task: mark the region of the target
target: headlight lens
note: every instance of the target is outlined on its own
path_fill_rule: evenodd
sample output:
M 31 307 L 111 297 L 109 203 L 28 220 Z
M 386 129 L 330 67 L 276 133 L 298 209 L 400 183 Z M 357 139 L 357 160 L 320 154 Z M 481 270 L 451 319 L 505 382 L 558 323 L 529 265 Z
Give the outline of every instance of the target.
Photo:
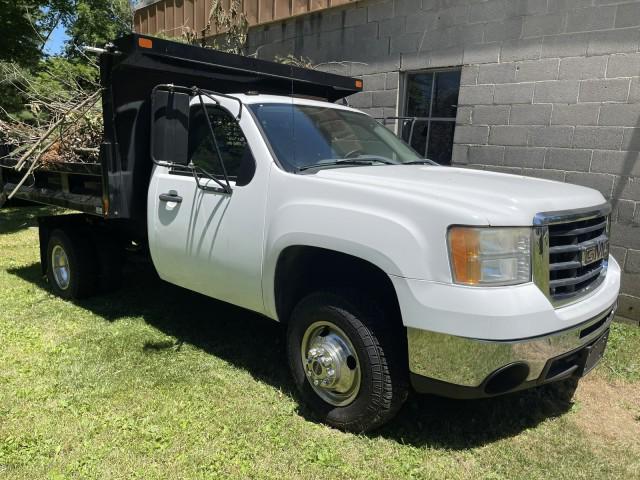
M 450 228 L 448 234 L 448 245 L 454 282 L 466 285 L 493 286 L 525 283 L 531 281 L 531 229 L 518 227 L 480 228 L 455 226 Z

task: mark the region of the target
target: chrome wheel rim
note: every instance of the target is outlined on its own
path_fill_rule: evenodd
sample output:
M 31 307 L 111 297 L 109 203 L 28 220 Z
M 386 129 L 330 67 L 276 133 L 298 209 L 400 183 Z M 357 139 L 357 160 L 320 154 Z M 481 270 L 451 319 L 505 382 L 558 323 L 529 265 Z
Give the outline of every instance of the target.
M 301 344 L 301 358 L 307 379 L 315 392 L 326 402 L 335 406 L 345 406 L 353 402 L 359 393 L 361 381 L 361 374 L 360 363 L 354 347 L 348 336 L 338 327 L 332 323 L 325 321 L 318 321 L 309 326 L 305 332 Z
M 61 290 L 65 290 L 69 287 L 71 275 L 68 258 L 66 253 L 61 245 L 55 245 L 52 251 L 51 259 L 52 265 L 51 264 L 54 279 L 57 285 Z

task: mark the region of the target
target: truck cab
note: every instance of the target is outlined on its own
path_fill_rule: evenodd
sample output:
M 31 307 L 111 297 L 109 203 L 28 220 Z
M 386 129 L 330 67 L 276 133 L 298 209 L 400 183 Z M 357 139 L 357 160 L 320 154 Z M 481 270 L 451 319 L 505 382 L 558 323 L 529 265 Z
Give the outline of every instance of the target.
M 317 91 L 330 92 L 324 100 L 302 95 L 288 95 L 287 88 L 313 80 L 313 74 L 292 71 L 280 91 L 267 81 L 265 90 L 232 90 L 240 81 L 223 92 L 192 84 L 169 83 L 156 72 L 142 102 L 105 102 L 105 112 L 119 111 L 113 128 L 126 142 L 105 142 L 103 154 L 146 164 L 128 177 L 113 159 L 103 160 L 104 182 L 112 188 L 102 193 L 105 218 L 41 221 L 42 266 L 54 291 L 65 297 L 79 297 L 92 290 L 86 285 L 110 284 L 118 271 L 124 242 L 145 243 L 156 271 L 167 282 L 256 312 L 281 323 L 286 330 L 288 366 L 303 399 L 330 425 L 357 432 L 374 429 L 395 416 L 410 389 L 455 398 L 491 397 L 549 383 L 579 379 L 595 366 L 604 352 L 620 286 L 620 268 L 608 251 L 610 207 L 598 191 L 574 185 L 498 173 L 440 166 L 421 157 L 378 121 L 348 106 L 334 103 L 359 81 L 321 77 Z M 122 133 L 127 112 L 147 109 L 148 133 Z M 135 229 L 117 217 L 138 218 Z M 192 48 L 159 41 L 161 48 Z M 206 54 L 189 50 L 190 58 Z

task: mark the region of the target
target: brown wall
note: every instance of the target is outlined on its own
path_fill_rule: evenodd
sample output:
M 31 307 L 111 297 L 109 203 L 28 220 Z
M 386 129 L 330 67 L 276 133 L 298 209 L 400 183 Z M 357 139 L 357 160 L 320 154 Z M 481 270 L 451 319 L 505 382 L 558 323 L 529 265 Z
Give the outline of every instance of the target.
M 187 27 L 199 33 L 203 30 L 206 24 L 211 6 L 213 0 L 161 0 L 138 9 L 135 13 L 134 22 L 136 32 L 146 34 L 164 33 L 173 36 L 182 34 L 184 28 Z M 242 0 L 242 6 L 250 26 L 256 25 L 308 13 L 354 2 L 354 0 Z M 222 0 L 225 6 L 229 5 L 229 0 Z M 213 29 L 212 34 L 217 33 Z

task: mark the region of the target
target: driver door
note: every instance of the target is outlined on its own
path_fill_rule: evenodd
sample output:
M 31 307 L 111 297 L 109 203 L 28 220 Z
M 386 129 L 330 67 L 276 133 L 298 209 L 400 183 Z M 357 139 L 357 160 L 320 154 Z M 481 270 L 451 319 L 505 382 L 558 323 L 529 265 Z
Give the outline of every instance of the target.
M 256 166 L 250 145 L 243 132 L 242 124 L 250 120 L 246 114 L 239 123 L 231 112 L 238 110 L 238 103 L 231 99 L 219 98 L 220 104 L 206 103 L 206 109 L 215 137 L 214 143 L 202 106 L 197 97 L 192 102 L 190 113 L 188 150 L 193 168 L 178 165 L 170 167 L 155 166 L 148 195 L 149 243 L 154 264 L 161 278 L 177 285 L 254 310 L 262 311 L 261 278 L 262 248 L 266 179 L 255 176 Z M 224 170 L 217 152 L 219 149 L 232 192 L 224 192 L 214 178 L 226 185 Z

